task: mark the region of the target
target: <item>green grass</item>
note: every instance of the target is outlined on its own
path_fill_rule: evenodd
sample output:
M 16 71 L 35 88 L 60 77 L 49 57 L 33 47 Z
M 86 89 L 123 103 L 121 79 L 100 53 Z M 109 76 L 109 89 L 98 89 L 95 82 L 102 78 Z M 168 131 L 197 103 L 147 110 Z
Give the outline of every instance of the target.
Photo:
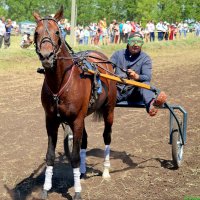
M 0 50 L 0 70 L 1 72 L 6 71 L 16 71 L 21 70 L 21 71 L 29 69 L 35 69 L 39 66 L 41 65 L 37 56 L 35 52 L 35 49 L 33 45 L 29 48 L 28 49 L 24 49 L 20 48 L 21 36 L 12 36 L 11 39 L 11 44 L 10 48 L 6 49 L 2 47 Z M 143 49 L 146 52 L 152 56 L 158 56 L 163 53 L 167 52 L 176 51 L 182 51 L 185 49 L 200 49 L 200 37 L 194 37 L 194 35 L 193 34 L 189 34 L 187 39 L 179 39 L 171 41 L 162 41 L 160 42 L 156 41 L 151 43 L 149 42 L 144 44 Z M 98 46 L 90 45 L 78 45 L 72 48 L 75 52 L 87 50 L 96 50 L 102 52 L 109 57 L 111 56 L 114 51 L 121 49 L 126 48 L 126 44 L 112 44 L 108 45 L 102 45 Z M 68 35 L 67 40 L 69 43 L 69 37 Z
M 184 197 L 184 200 L 200 200 L 200 197 Z

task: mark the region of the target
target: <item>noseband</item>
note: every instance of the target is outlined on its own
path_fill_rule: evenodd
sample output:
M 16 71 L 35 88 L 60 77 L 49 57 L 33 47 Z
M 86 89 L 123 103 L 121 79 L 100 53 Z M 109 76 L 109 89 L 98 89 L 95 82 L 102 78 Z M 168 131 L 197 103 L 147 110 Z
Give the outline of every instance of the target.
M 42 44 L 48 42 L 53 46 L 53 50 L 50 54 L 49 57 L 53 55 L 53 60 L 55 61 L 57 57 L 57 55 L 60 51 L 60 50 L 62 43 L 62 38 L 60 29 L 58 23 L 54 18 L 50 17 L 46 17 L 41 19 L 36 23 L 38 24 L 41 20 L 43 23 L 44 27 L 44 31 L 43 36 L 39 44 L 37 42 L 37 38 L 38 34 L 36 31 L 34 37 L 34 41 L 36 49 L 36 53 L 39 55 L 40 59 L 41 61 L 42 59 L 41 48 Z M 59 36 L 58 44 L 56 44 L 52 37 L 48 28 L 48 23 L 50 20 L 55 22 L 58 28 L 58 31 L 55 32 L 55 34 L 58 38 Z M 45 34 L 46 33 L 49 35 L 45 36 Z

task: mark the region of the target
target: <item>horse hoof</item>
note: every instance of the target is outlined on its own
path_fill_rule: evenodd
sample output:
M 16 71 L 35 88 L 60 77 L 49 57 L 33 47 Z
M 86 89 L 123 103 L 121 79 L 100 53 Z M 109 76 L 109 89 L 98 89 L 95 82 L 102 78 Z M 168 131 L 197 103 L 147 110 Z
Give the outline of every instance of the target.
M 107 181 L 110 181 L 111 180 L 111 176 L 109 175 L 103 175 L 103 179 Z
M 82 200 L 81 195 L 81 193 L 79 192 L 75 192 L 75 194 L 73 200 Z
M 44 200 L 46 200 L 48 196 L 48 191 L 47 190 L 43 190 L 41 195 L 41 199 Z
M 80 178 L 81 179 L 85 179 L 86 178 L 86 174 L 85 173 L 81 173 Z
M 109 175 L 109 170 L 108 169 L 104 169 L 103 175 L 102 176 L 104 180 L 108 180 L 108 182 L 111 178 L 110 173 Z

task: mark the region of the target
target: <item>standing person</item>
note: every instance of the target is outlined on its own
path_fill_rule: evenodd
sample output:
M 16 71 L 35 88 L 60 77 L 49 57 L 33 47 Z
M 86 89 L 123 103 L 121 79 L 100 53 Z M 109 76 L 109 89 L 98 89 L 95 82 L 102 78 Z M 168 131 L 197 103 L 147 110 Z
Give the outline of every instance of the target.
M 131 28 L 131 33 L 133 33 L 137 31 L 136 28 L 137 23 L 136 23 L 133 21 L 130 22 Z M 138 32 L 139 32 L 139 31 L 138 30 Z
M 11 19 L 8 19 L 6 25 L 5 24 L 6 32 L 4 36 L 4 45 L 5 47 L 3 48 L 8 48 L 10 45 L 10 41 L 11 31 L 13 27 Z
M 126 21 L 126 22 L 123 27 L 124 38 L 124 42 L 127 43 L 130 32 L 131 34 L 132 27 L 130 23 L 130 21 Z
M 149 56 L 144 52 L 141 49 L 144 42 L 141 33 L 136 32 L 131 34 L 128 40 L 127 48 L 122 50 L 116 51 L 111 57 L 111 62 L 113 62 L 115 70 L 115 74 L 121 76 L 119 77 L 127 78 L 144 83 L 150 85 L 151 78 L 152 74 L 152 62 Z M 143 100 L 145 104 L 146 109 L 150 116 L 155 116 L 158 111 L 157 107 L 161 106 L 165 103 L 166 99 L 166 93 L 162 92 L 156 97 L 153 91 L 140 88 L 126 85 L 122 84 L 117 84 L 117 102 L 123 101 L 125 100 L 133 102 L 135 100 L 140 101 L 138 100 Z M 123 72 L 126 71 L 128 72 Z
M 174 40 L 175 24 L 171 24 L 169 27 L 169 40 Z
M 99 44 L 102 45 L 103 43 L 103 33 L 104 25 L 104 21 L 102 20 L 100 20 L 98 24 L 98 29 L 97 30 L 99 33 Z
M 150 31 L 149 30 L 150 22 L 149 20 L 145 27 L 145 36 L 146 42 L 150 41 Z
M 79 44 L 80 39 L 80 35 L 81 33 L 79 27 L 75 27 L 75 31 L 76 43 Z
M 4 20 L 6 18 L 2 17 L 0 21 L 0 49 L 2 47 L 3 41 L 4 40 L 4 36 L 6 32 Z
M 84 30 L 84 44 L 87 45 L 88 45 L 89 41 L 90 34 L 89 29 L 89 28 L 87 25 Z
M 109 33 L 108 28 L 104 28 L 103 31 L 102 35 L 103 37 L 103 42 L 102 40 L 103 45 L 108 45 L 110 43 L 109 38 Z
M 81 26 L 80 29 L 79 44 L 82 44 L 80 45 L 84 44 L 84 33 L 83 26 Z
M 163 26 L 163 22 L 161 19 L 159 23 L 157 23 L 156 27 L 158 35 L 158 41 L 162 41 L 163 40 L 164 32 Z
M 114 43 L 115 32 L 114 31 L 114 26 L 116 22 L 116 20 L 113 20 L 109 27 L 110 43 Z
M 119 30 L 119 26 L 118 22 L 116 22 L 113 28 L 114 30 L 114 43 L 117 44 L 119 40 L 119 34 L 120 34 Z
M 135 31 L 133 32 L 140 32 L 141 30 L 141 24 L 142 23 L 138 22 L 133 23 L 135 24 Z
M 155 26 L 153 21 L 151 20 L 147 25 L 148 30 L 150 35 L 150 42 L 154 41 L 153 42 L 156 40 L 155 39 Z
M 163 30 L 164 34 L 163 32 L 164 36 L 163 34 L 163 39 L 168 40 L 169 34 L 169 23 L 168 23 L 165 21 L 163 25 Z
M 64 42 L 66 40 L 67 30 L 66 24 L 65 23 L 65 19 L 64 18 L 60 20 L 59 29 L 60 27 L 62 38 L 63 36 Z
M 177 31 L 178 33 L 177 22 L 174 26 L 174 39 L 177 39 Z
M 119 25 L 119 29 L 120 35 L 119 43 L 123 43 L 124 41 L 124 35 L 123 30 L 124 22 L 123 19 Z
M 95 34 L 94 41 L 94 45 L 99 45 L 100 38 L 101 32 L 101 28 L 99 27 L 99 23 L 96 27 L 97 28 Z
M 65 28 L 68 36 L 69 34 L 70 36 L 70 24 L 68 20 L 69 19 L 65 19 Z
M 183 24 L 183 31 L 184 37 L 186 40 L 188 29 L 188 24 L 186 20 Z
M 178 24 L 177 28 L 178 26 L 179 35 L 179 37 L 180 39 L 183 32 L 183 22 L 182 21 Z
M 106 18 L 102 19 L 104 20 L 101 20 L 102 34 L 102 44 L 104 45 L 108 45 L 109 43 L 109 38 L 107 25 Z
M 107 24 L 106 19 L 105 17 L 102 21 L 102 27 L 103 29 L 107 29 Z
M 200 36 L 200 21 L 198 22 L 197 22 L 196 35 L 196 36 Z
M 96 28 L 97 30 L 96 25 L 95 23 L 90 23 L 89 27 L 90 35 L 90 44 L 94 44 L 94 40 L 96 33 Z

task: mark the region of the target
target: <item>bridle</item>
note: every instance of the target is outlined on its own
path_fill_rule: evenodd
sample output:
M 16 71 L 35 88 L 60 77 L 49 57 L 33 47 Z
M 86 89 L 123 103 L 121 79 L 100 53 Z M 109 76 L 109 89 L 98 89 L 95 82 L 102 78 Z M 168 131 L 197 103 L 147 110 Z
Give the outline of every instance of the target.
M 63 43 L 63 41 L 60 29 L 58 23 L 54 18 L 50 17 L 44 17 L 46 18 L 41 18 L 41 19 L 37 21 L 37 25 L 39 22 L 43 22 L 44 28 L 44 32 L 39 44 L 38 44 L 37 40 L 38 32 L 35 32 L 34 37 L 34 43 L 36 48 L 36 52 L 38 55 L 41 61 L 43 57 L 41 53 L 41 47 L 43 43 L 48 42 L 53 46 L 53 50 L 49 55 L 50 58 L 53 54 L 53 60 L 55 63 L 58 54 L 60 51 L 61 47 Z M 55 34 L 59 39 L 57 45 L 55 42 L 52 38 L 52 37 L 48 28 L 48 24 L 50 20 L 55 22 L 57 26 L 58 30 L 55 33 Z M 47 36 L 45 36 L 46 34 L 47 32 Z

